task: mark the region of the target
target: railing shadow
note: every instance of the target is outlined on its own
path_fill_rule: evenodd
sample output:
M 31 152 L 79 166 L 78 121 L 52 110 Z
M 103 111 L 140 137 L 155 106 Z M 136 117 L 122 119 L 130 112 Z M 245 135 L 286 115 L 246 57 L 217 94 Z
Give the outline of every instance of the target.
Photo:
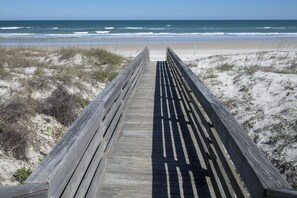
M 201 164 L 198 157 L 197 146 L 191 137 L 189 123 L 186 119 L 184 112 L 187 111 L 181 103 L 178 91 L 174 86 L 176 86 L 169 67 L 166 62 L 157 62 L 156 80 L 154 102 L 153 142 L 152 158 L 153 180 L 153 185 L 152 194 L 154 198 L 161 197 L 211 197 L 209 189 L 205 178 L 207 171 L 201 167 Z

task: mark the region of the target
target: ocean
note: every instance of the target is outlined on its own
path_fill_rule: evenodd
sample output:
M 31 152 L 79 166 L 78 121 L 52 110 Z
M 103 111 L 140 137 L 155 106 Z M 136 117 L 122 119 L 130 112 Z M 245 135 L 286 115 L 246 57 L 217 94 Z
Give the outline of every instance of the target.
M 145 21 L 140 20 L 136 21 L 97 21 L 92 21 L 0 21 L 0 46 L 15 45 L 86 45 L 106 44 L 129 43 L 165 42 L 198 41 L 205 40 L 238 39 L 263 39 L 286 38 L 297 39 L 297 20 L 193 20 Z

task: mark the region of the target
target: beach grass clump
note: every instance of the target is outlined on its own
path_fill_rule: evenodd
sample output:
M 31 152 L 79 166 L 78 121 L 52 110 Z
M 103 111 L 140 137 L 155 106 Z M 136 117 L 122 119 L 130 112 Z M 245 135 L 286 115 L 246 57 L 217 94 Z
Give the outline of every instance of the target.
M 0 105 L 0 143 L 2 148 L 7 152 L 13 154 L 11 155 L 17 159 L 23 160 L 27 160 L 27 149 L 30 139 L 30 132 L 28 128 L 25 124 L 29 122 L 30 116 L 35 114 L 34 106 L 34 102 L 30 101 L 23 101 L 26 100 L 18 96 L 14 96 L 16 97 L 6 103 Z
M 89 103 L 90 102 L 86 99 L 85 99 L 82 97 L 78 95 L 75 96 L 77 103 L 78 101 L 78 103 L 81 109 L 82 107 L 82 109 L 85 108 Z
M 229 71 L 233 69 L 235 65 L 233 64 L 225 63 L 217 67 L 218 70 L 222 72 Z
M 60 127 L 58 128 L 54 131 L 54 132 L 53 136 L 55 140 L 59 140 L 63 135 L 65 131 L 64 128 Z
M 4 65 L 0 63 L 0 78 L 3 79 L 8 78 L 10 75 L 9 70 L 8 72 Z
M 44 76 L 37 76 L 39 77 L 34 77 L 27 80 L 27 86 L 31 88 L 31 89 L 40 90 L 44 90 L 49 87 L 49 83 L 50 83 L 48 78 Z
M 215 74 L 215 70 L 212 68 L 208 68 L 205 73 L 204 78 L 206 79 L 210 79 L 218 77 L 217 76 L 217 74 Z
M 76 49 L 72 48 L 63 48 L 59 50 L 58 53 L 59 55 L 60 53 L 60 58 L 58 59 L 63 60 L 67 60 L 74 57 L 78 52 Z
M 58 121 L 65 126 L 69 126 L 76 118 L 78 115 L 77 110 L 80 106 L 80 105 L 75 96 L 69 93 L 68 92 L 66 88 L 62 85 L 58 85 L 58 86 L 52 93 L 42 104 L 41 102 L 40 109 L 41 113 L 43 113 L 47 115 L 52 116 Z
M 110 52 L 104 49 L 96 49 L 92 48 L 94 49 L 87 50 L 82 53 L 87 57 L 92 57 L 96 59 L 100 62 L 101 65 L 107 65 L 116 66 L 116 65 L 120 66 L 124 60 L 124 58 L 123 57 Z
M 105 70 L 101 70 L 94 73 L 94 78 L 99 81 L 102 82 L 110 81 L 114 79 L 117 76 L 118 72 L 114 71 Z
M 21 184 L 25 183 L 24 182 L 29 176 L 32 172 L 30 168 L 27 169 L 26 167 L 23 167 L 18 169 L 14 172 L 13 177 Z

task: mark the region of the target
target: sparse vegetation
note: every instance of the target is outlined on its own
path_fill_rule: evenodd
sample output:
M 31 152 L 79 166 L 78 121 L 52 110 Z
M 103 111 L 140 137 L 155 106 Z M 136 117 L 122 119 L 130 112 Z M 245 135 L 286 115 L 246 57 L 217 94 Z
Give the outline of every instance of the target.
M 64 133 L 64 129 L 60 127 L 55 130 L 53 136 L 54 134 L 54 139 L 57 140 L 59 140 L 61 138 Z
M 216 68 L 222 72 L 227 71 L 228 71 L 232 70 L 235 65 L 226 63 L 224 63 L 224 64 Z
M 114 66 L 117 65 L 117 66 L 121 64 L 123 61 L 124 60 L 123 57 L 120 56 L 109 52 L 107 50 L 101 49 L 90 49 L 92 50 L 82 51 L 82 52 L 85 56 L 90 58 L 91 57 L 95 58 L 100 61 L 99 62 L 99 63 L 105 65 L 110 65 Z
M 77 102 L 78 102 L 80 107 L 83 108 L 84 108 L 88 105 L 89 101 L 79 96 L 77 96 L 75 97 Z
M 77 54 L 77 50 L 73 48 L 63 48 L 58 52 L 60 55 L 60 60 L 66 60 L 72 58 Z
M 208 70 L 207 68 L 204 78 L 207 79 L 216 78 L 217 76 L 217 74 L 215 74 L 215 70 L 213 68 L 209 68 Z
M 110 71 L 100 70 L 102 71 L 98 71 L 94 73 L 95 80 L 96 78 L 97 80 L 105 82 L 106 81 L 110 81 L 114 78 L 116 77 L 117 73 L 116 71 Z
M 30 168 L 27 169 L 26 167 L 22 167 L 22 168 L 16 170 L 13 175 L 17 181 L 21 184 L 23 184 L 24 181 L 28 178 L 31 173 L 32 172 Z

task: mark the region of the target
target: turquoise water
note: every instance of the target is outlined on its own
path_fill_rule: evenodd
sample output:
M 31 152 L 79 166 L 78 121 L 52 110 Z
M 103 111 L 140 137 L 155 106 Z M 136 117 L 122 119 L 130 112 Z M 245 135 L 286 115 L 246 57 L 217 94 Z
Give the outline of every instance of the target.
M 152 42 L 173 41 L 193 41 L 202 40 L 225 39 L 250 39 L 281 38 L 297 38 L 297 20 L 202 20 L 197 20 L 193 21 L 0 21 L 0 45 L 20 45 L 25 44 L 40 45 L 49 44 L 47 45 L 72 44 L 102 44 Z

